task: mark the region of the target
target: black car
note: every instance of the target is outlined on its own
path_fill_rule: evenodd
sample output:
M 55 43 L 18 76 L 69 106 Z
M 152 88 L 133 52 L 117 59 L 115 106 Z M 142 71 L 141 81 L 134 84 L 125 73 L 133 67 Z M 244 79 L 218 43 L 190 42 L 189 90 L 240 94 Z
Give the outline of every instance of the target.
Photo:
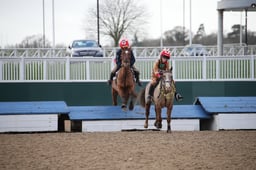
M 69 51 L 68 51 L 72 58 L 73 57 L 82 57 L 86 56 L 90 57 L 103 57 L 103 51 L 101 47 L 102 46 L 98 44 L 97 41 L 93 40 L 74 40 L 71 45 L 71 46 L 68 47 Z

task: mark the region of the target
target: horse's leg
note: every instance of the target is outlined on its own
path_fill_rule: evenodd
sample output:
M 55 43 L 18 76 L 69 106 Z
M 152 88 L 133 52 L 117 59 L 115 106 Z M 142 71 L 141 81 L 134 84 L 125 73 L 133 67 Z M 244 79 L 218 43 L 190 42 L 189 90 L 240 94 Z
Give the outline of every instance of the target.
M 146 118 L 145 121 L 144 128 L 148 128 L 148 120 L 150 112 L 150 109 L 151 103 L 148 104 L 148 102 L 145 106 L 145 112 L 146 110 L 145 114 Z
M 155 124 L 153 124 L 157 127 L 155 128 L 161 129 L 162 127 L 162 122 L 161 111 L 161 107 L 156 105 L 155 105 L 156 119 Z
M 171 116 L 172 106 L 169 108 L 167 108 L 167 133 L 171 133 L 171 127 L 170 122 L 171 124 Z
M 112 103 L 115 107 L 117 104 L 117 95 L 118 95 L 117 91 L 113 88 L 112 89 L 112 102 L 114 103 Z
M 158 127 L 160 130 L 162 127 L 162 120 L 161 111 L 161 107 L 158 111 L 159 115 L 158 113 L 159 118 L 159 122 Z
M 137 97 L 137 95 L 133 90 L 130 96 L 131 100 L 130 99 L 129 110 L 133 110 L 134 108 L 134 104 Z
M 158 119 L 158 114 L 156 108 L 156 104 L 155 106 L 155 120 L 154 125 L 157 129 Z
M 155 107 L 156 119 L 154 125 L 157 129 L 158 123 L 158 114 L 156 108 L 156 104 Z
M 132 97 L 129 104 L 129 110 L 133 110 L 134 108 L 134 99 Z
M 125 112 L 127 109 L 128 97 L 129 96 L 125 95 L 121 97 L 122 103 L 121 109 L 122 108 Z

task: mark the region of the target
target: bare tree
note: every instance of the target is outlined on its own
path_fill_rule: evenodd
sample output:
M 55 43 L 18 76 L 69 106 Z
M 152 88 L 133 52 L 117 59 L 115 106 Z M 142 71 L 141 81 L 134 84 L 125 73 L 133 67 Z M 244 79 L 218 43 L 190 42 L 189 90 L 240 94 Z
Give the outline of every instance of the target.
M 189 38 L 189 30 L 181 26 L 176 26 L 171 30 L 167 30 L 169 31 L 164 32 L 164 36 L 166 44 L 171 45 L 171 44 L 174 45 L 183 45 L 185 40 L 185 42 L 187 42 Z M 184 31 L 185 29 L 185 33 Z
M 22 40 L 20 44 L 16 44 L 17 47 L 22 48 L 43 48 L 43 36 L 39 34 L 37 35 L 33 35 L 27 36 Z M 45 39 L 45 47 L 47 48 L 51 47 L 50 42 L 49 40 Z
M 109 37 L 114 41 L 114 45 L 117 46 L 119 41 L 122 36 L 127 35 L 131 36 L 141 31 L 145 25 L 146 21 L 146 12 L 145 7 L 140 5 L 138 1 L 130 0 L 104 0 L 100 1 L 99 10 L 99 16 L 100 34 Z M 89 11 L 87 19 L 86 31 L 90 34 L 92 34 L 92 32 L 96 32 L 97 28 L 96 23 L 97 16 L 97 12 L 95 8 Z
M 193 42 L 195 40 L 199 42 L 202 38 L 206 35 L 205 30 L 204 24 L 200 24 L 199 28 L 198 28 L 197 32 L 193 38 Z

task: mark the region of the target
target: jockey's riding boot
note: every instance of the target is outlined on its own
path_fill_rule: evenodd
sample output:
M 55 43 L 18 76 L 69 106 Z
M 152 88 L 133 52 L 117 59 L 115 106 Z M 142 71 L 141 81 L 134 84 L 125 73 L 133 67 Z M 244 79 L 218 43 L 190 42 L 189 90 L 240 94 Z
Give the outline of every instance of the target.
M 142 84 L 139 79 L 139 74 L 137 74 L 136 81 L 136 83 L 139 85 L 137 86 L 142 86 Z
M 142 85 L 139 79 L 139 72 L 134 69 L 134 73 L 136 81 L 136 82 L 139 86 L 143 86 Z
M 151 102 L 153 95 L 155 87 L 154 85 L 150 84 L 149 91 L 149 95 L 147 97 L 147 102 Z
M 176 101 L 180 101 L 178 102 L 182 101 L 183 97 L 181 96 L 182 95 L 176 92 L 175 93 L 175 97 Z
M 108 79 L 108 84 L 111 85 L 114 77 L 115 75 L 115 73 L 113 72 L 111 72 L 110 77 L 109 81 Z
M 140 86 L 141 88 L 142 84 L 139 80 L 135 81 L 137 82 L 138 86 Z

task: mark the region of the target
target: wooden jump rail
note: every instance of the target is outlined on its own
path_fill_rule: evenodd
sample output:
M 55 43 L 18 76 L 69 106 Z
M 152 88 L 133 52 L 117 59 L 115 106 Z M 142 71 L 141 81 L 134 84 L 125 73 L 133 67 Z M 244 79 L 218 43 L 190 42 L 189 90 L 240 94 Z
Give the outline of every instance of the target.
M 37 132 L 60 131 L 75 131 L 84 132 L 107 131 L 120 131 L 127 130 L 127 131 L 135 129 L 140 130 L 144 130 L 144 123 L 145 117 L 143 108 L 136 105 L 133 111 L 123 112 L 119 106 L 67 106 L 64 101 L 32 101 L 30 102 L 0 102 L 0 132 Z M 175 105 L 172 112 L 172 130 L 177 131 L 220 130 L 247 129 L 256 129 L 256 97 L 198 97 L 195 101 L 193 105 Z M 154 107 L 151 107 L 151 112 L 149 124 L 149 129 L 155 129 L 153 123 L 155 118 Z M 166 120 L 165 109 L 162 109 L 162 118 Z M 163 131 L 166 126 L 163 124 Z

